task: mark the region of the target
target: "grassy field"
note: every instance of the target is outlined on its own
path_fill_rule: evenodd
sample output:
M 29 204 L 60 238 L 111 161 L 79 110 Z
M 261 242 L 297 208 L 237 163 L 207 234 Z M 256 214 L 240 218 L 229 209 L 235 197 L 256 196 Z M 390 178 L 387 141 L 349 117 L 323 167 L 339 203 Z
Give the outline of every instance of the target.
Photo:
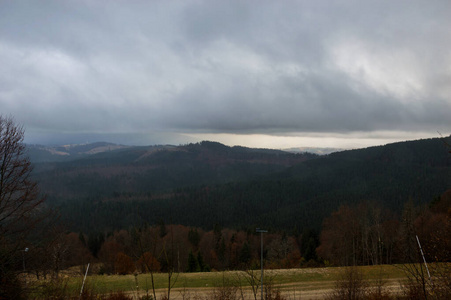
M 310 291 L 320 291 L 324 292 L 333 288 L 336 280 L 340 278 L 345 269 L 338 267 L 332 268 L 315 268 L 295 269 L 273 270 L 265 270 L 264 279 L 265 283 L 270 282 L 273 286 L 282 290 L 287 293 L 296 292 L 300 294 Z M 248 281 L 249 276 L 245 272 L 239 271 L 227 271 L 225 272 L 193 273 L 186 273 L 174 274 L 172 281 L 175 282 L 173 288 L 173 295 L 177 297 L 176 295 L 183 291 L 189 290 L 198 293 L 204 293 L 216 287 L 229 286 L 241 286 L 249 292 L 250 288 Z M 121 291 L 143 295 L 147 290 L 151 290 L 151 274 L 140 274 L 136 276 L 132 275 L 92 275 L 87 277 L 86 283 L 87 287 L 97 293 L 104 294 L 117 291 Z M 364 278 L 370 282 L 375 282 L 381 278 L 389 285 L 395 285 L 399 286 L 399 282 L 405 279 L 405 275 L 400 268 L 389 265 L 383 265 L 381 266 L 366 266 L 358 267 L 359 271 L 363 274 Z M 82 283 L 82 275 L 74 276 L 66 275 L 65 282 L 68 289 L 75 291 L 79 291 Z M 167 274 L 163 273 L 154 274 L 155 287 L 160 294 L 166 290 L 168 283 Z M 254 273 L 259 280 L 260 277 L 260 270 L 255 270 Z

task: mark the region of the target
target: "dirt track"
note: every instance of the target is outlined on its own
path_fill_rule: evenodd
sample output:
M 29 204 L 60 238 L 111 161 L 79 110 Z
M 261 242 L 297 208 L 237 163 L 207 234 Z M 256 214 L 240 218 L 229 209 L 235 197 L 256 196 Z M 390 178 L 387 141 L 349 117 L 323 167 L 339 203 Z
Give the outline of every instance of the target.
M 298 283 L 293 283 L 275 286 L 287 300 L 310 299 L 323 299 L 332 292 L 335 282 L 333 281 L 316 281 L 318 282 Z M 214 292 L 220 292 L 221 288 L 207 288 L 179 288 L 171 290 L 171 299 L 178 300 L 204 300 L 211 299 Z M 236 288 L 236 299 L 253 300 L 254 298 L 252 291 L 249 287 L 243 287 L 243 289 Z M 389 280 L 384 286 L 385 289 L 391 293 L 399 293 L 400 289 L 400 283 L 396 280 Z M 166 290 L 160 288 L 157 292 L 157 299 L 159 299 L 165 294 Z M 257 299 L 261 299 L 261 290 L 258 288 L 257 295 Z M 228 291 L 232 292 L 234 288 L 225 288 L 224 290 L 225 294 Z M 139 296 L 145 295 L 145 293 L 140 293 Z

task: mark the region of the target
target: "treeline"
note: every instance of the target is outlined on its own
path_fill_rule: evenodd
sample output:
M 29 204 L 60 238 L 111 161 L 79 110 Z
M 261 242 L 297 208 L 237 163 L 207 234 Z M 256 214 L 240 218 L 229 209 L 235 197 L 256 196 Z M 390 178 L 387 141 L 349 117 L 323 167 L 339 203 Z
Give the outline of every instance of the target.
M 52 275 L 57 276 L 60 271 L 72 266 L 84 266 L 89 262 L 98 262 L 101 266 L 95 272 L 109 274 L 127 274 L 137 272 L 205 272 L 213 270 L 258 269 L 260 265 L 260 235 L 254 229 L 245 231 L 228 229 L 215 225 L 213 230 L 207 231 L 200 228 L 180 225 L 167 225 L 161 220 L 157 225 L 133 227 L 108 233 L 68 233 L 60 229 L 47 234 L 46 238 L 28 249 L 26 262 L 28 271 L 40 276 Z M 426 206 L 414 206 L 411 201 L 406 203 L 400 217 L 374 202 L 363 202 L 357 205 L 344 205 L 325 219 L 320 234 L 312 230 L 291 234 L 284 232 L 268 232 L 263 235 L 265 268 L 295 268 L 309 266 L 338 266 L 392 264 L 422 262 L 416 237 L 422 244 L 426 260 L 430 262 L 451 262 L 451 189 Z
M 57 277 L 60 271 L 73 266 L 85 266 L 89 262 L 98 262 L 102 266 L 95 271 L 102 274 L 128 274 L 136 272 L 205 272 L 216 270 L 258 269 L 260 265 L 260 235 L 254 231 L 250 232 L 222 229 L 218 224 L 213 231 L 205 231 L 199 228 L 193 228 L 180 225 L 167 225 L 161 223 L 157 226 L 134 228 L 116 231 L 107 234 L 97 233 L 86 234 L 60 231 L 53 231 L 48 237 L 47 241 L 31 247 L 27 255 L 27 270 L 35 274 L 38 278 L 50 276 Z M 311 231 L 306 230 L 301 236 L 289 236 L 283 233 L 268 233 L 264 235 L 264 255 L 266 268 L 294 268 L 306 263 L 317 264 L 315 249 L 318 244 L 318 235 Z
M 329 217 L 325 219 L 320 238 L 320 245 L 317 249 L 317 255 L 326 260 L 329 264 L 341 266 L 360 265 L 370 265 L 420 262 L 419 240 L 421 242 L 426 260 L 430 262 L 440 261 L 445 262 L 451 261 L 451 189 L 441 196 L 435 199 L 426 207 L 417 207 L 410 201 L 406 202 L 400 218 L 390 211 L 373 202 L 363 202 L 355 206 L 343 205 Z

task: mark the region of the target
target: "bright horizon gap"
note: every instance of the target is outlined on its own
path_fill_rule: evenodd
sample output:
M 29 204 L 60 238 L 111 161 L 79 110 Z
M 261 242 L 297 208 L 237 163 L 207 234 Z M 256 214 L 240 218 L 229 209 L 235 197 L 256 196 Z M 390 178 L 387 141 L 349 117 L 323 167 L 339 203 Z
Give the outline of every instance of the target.
M 260 133 L 248 134 L 226 133 L 202 133 L 158 131 L 128 133 L 124 132 L 120 133 L 93 133 L 69 132 L 65 134 L 50 132 L 25 131 L 25 143 L 32 144 L 51 145 L 84 144 L 96 142 L 106 142 L 134 146 L 163 145 L 180 145 L 205 141 L 209 141 L 218 142 L 228 146 L 240 146 L 252 148 L 284 149 L 295 148 L 320 148 L 343 149 L 356 149 L 384 145 L 397 142 L 445 137 L 451 133 L 439 132 L 418 132 L 386 131 L 339 133 L 301 133 L 297 132 L 274 134 L 266 134 Z
M 281 149 L 310 147 L 313 148 L 329 148 L 352 149 L 364 148 L 374 146 L 379 146 L 393 143 L 406 141 L 441 137 L 438 133 L 422 132 L 378 132 L 368 133 L 359 132 L 355 133 L 341 134 L 319 133 L 313 133 L 286 135 L 246 134 L 229 134 L 225 133 L 213 134 L 209 133 L 191 134 L 185 134 L 188 136 L 196 139 L 200 141 L 207 140 L 219 142 L 228 146 L 242 146 L 254 148 L 260 148 Z M 447 136 L 442 133 L 443 137 Z

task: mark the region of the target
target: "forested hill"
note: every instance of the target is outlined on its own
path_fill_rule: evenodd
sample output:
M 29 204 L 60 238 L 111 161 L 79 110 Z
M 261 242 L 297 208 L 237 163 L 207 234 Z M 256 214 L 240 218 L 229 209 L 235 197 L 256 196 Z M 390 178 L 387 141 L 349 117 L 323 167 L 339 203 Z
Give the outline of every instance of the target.
M 111 144 L 93 144 L 80 147 L 71 146 L 76 151 L 60 153 L 67 148 L 56 147 L 49 150 L 30 148 L 31 158 L 36 157 L 35 174 L 43 191 L 51 202 L 62 202 L 87 198 L 102 199 L 120 195 L 146 195 L 171 194 L 175 189 L 193 186 L 217 184 L 247 180 L 280 171 L 301 162 L 319 157 L 313 154 L 295 154 L 277 150 L 265 149 L 254 149 L 242 147 L 230 147 L 214 142 L 205 142 L 180 146 L 119 147 Z M 60 149 L 56 155 L 54 149 Z
M 226 227 L 249 228 L 256 226 L 289 230 L 301 230 L 306 227 L 319 229 L 323 219 L 342 204 L 372 201 L 396 213 L 400 212 L 405 202 L 411 199 L 416 204 L 428 203 L 451 187 L 451 156 L 444 142 L 451 143 L 450 138 L 395 143 L 384 146 L 339 152 L 325 156 L 293 155 L 278 151 L 232 148 L 216 143 L 207 142 L 162 150 L 158 150 L 151 147 L 136 148 L 106 153 L 68 163 L 42 165 L 38 174 L 45 192 L 49 194 L 52 201 L 60 204 L 63 217 L 72 224 L 71 230 L 113 230 L 143 223 L 154 224 L 161 221 L 211 229 L 216 224 Z

